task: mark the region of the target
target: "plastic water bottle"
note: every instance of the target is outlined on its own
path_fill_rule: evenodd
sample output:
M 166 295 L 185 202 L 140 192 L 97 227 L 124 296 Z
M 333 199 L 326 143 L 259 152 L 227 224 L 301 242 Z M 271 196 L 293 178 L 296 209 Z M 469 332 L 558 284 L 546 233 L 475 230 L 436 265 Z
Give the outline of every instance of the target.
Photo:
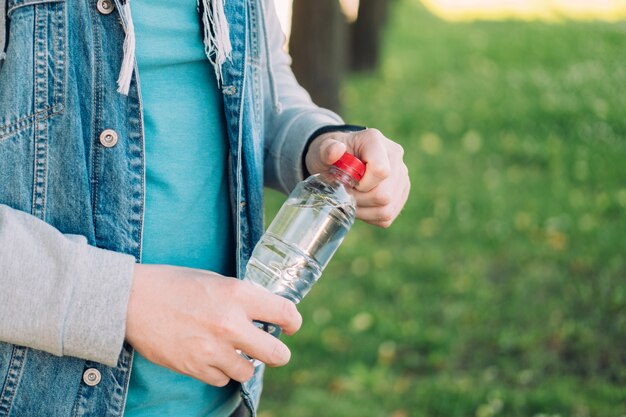
M 345 153 L 327 172 L 311 176 L 297 185 L 288 198 L 253 251 L 246 272 L 245 279 L 263 287 L 296 303 L 300 302 L 319 278 L 323 270 L 343 240 L 355 220 L 356 204 L 351 189 L 357 186 L 365 171 L 365 164 L 351 154 Z M 276 326 L 267 325 L 266 330 L 273 334 L 277 331 Z

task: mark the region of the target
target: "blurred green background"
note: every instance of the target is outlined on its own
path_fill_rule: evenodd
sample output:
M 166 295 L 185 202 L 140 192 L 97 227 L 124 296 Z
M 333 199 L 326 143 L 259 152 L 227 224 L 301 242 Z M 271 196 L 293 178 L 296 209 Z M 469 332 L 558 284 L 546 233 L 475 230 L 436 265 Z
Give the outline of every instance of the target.
M 268 370 L 260 417 L 374 416 L 387 417 L 439 416 L 626 417 L 626 23 L 578 22 L 545 23 L 516 21 L 448 23 L 428 13 L 418 0 L 396 0 L 385 33 L 381 69 L 370 75 L 351 75 L 342 93 L 346 121 L 376 127 L 404 146 L 412 181 L 412 194 L 403 213 L 388 231 L 357 223 L 317 285 L 299 307 L 305 322 L 298 335 L 283 338 L 293 351 L 292 362 L 286 367 Z M 268 192 L 266 218 L 272 219 L 285 196 Z

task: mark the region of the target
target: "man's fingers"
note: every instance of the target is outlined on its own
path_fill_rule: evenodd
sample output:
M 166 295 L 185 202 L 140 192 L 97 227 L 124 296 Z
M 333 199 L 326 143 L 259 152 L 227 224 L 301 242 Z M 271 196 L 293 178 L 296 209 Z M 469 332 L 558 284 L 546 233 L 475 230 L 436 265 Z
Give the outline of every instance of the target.
M 346 145 L 343 143 L 331 138 L 325 140 L 320 147 L 320 160 L 325 164 L 329 166 L 335 163 L 346 151 Z
M 277 338 L 269 334 L 250 323 L 250 328 L 246 330 L 245 337 L 240 340 L 235 342 L 236 347 L 249 356 L 262 362 L 271 367 L 283 366 L 288 363 L 291 357 L 291 353 L 287 346 Z
M 356 134 L 352 141 L 355 151 L 355 155 L 366 164 L 366 171 L 357 188 L 358 191 L 367 192 L 371 190 L 388 177 L 391 171 L 388 152 L 385 146 L 386 139 L 380 132 L 375 129 L 368 129 Z
M 232 379 L 220 370 L 212 366 L 207 366 L 200 371 L 189 376 L 213 386 L 220 387 L 225 387 L 230 381 Z
M 389 182 L 389 178 L 368 192 L 361 192 L 356 189 L 353 193 L 358 207 L 380 207 L 388 205 L 393 201 L 393 188 L 385 185 Z
M 366 222 L 375 225 L 382 227 L 389 227 L 393 222 L 400 212 L 395 208 L 391 206 L 386 206 L 384 207 L 365 207 L 357 209 L 357 217 Z
M 235 350 L 224 350 L 221 355 L 223 365 L 221 371 L 231 379 L 241 382 L 245 382 L 251 379 L 254 374 L 254 365 Z
M 316 174 L 322 172 L 327 171 L 329 166 L 336 162 L 347 149 L 345 142 L 345 137 L 346 133 L 338 132 L 330 132 L 321 135 L 314 139 L 311 143 L 308 151 L 305 157 L 306 169 L 312 174 Z
M 381 185 L 369 193 L 357 193 L 355 196 L 358 202 L 356 216 L 360 219 L 368 223 L 382 227 L 389 227 L 398 216 L 407 200 L 410 190 L 410 182 L 407 181 L 402 187 L 401 191 L 394 195 L 388 194 L 389 189 Z
M 249 319 L 271 323 L 280 326 L 286 334 L 290 335 L 296 332 L 300 327 L 302 323 L 302 317 L 298 311 L 294 303 L 280 296 L 273 294 L 264 288 L 243 281 L 242 284 L 249 285 L 248 289 L 253 292 L 246 300 L 245 308 Z
M 396 202 L 399 201 L 403 203 L 407 200 L 410 188 L 410 182 L 396 179 L 392 176 L 382 182 L 369 192 L 366 193 L 355 190 L 353 194 L 356 200 L 358 207 L 383 207 Z

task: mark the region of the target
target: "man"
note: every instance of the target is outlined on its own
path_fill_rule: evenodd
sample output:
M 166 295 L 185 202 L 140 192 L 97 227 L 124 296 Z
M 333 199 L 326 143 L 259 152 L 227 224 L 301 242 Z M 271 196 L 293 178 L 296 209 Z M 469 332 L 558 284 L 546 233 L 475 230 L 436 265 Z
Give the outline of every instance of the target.
M 271 366 L 285 366 L 291 355 L 285 344 L 253 326 L 253 319 L 276 323 L 289 335 L 297 331 L 302 320 L 293 303 L 227 275 L 242 277 L 249 254 L 262 233 L 262 184 L 287 192 L 306 175 L 323 171 L 347 150 L 364 160 L 368 169 L 356 192 L 358 218 L 387 228 L 407 201 L 409 182 L 400 147 L 375 130 L 347 126 L 335 113 L 316 107 L 292 76 L 272 1 L 217 0 L 197 2 L 94 0 L 80 2 L 67 0 L 0 0 L 0 53 L 0 281 L 0 416 L 220 416 L 256 414 L 263 367 L 255 367 L 238 353 L 242 352 Z

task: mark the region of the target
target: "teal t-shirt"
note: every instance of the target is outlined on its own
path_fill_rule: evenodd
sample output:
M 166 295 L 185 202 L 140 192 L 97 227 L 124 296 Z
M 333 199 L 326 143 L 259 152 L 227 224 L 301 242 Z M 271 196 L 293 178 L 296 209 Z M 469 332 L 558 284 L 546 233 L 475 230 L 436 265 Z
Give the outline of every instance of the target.
M 139 70 L 145 129 L 146 194 L 142 263 L 175 265 L 204 269 L 232 276 L 234 272 L 234 242 L 229 198 L 227 161 L 228 147 L 221 94 L 217 86 L 213 67 L 206 58 L 195 0 L 174 1 L 168 0 L 134 0 L 131 4 L 136 33 L 136 54 Z M 223 388 L 216 388 L 158 366 L 136 353 L 132 369 L 125 417 L 207 417 L 228 416 L 240 401 L 237 383 L 232 383 Z

